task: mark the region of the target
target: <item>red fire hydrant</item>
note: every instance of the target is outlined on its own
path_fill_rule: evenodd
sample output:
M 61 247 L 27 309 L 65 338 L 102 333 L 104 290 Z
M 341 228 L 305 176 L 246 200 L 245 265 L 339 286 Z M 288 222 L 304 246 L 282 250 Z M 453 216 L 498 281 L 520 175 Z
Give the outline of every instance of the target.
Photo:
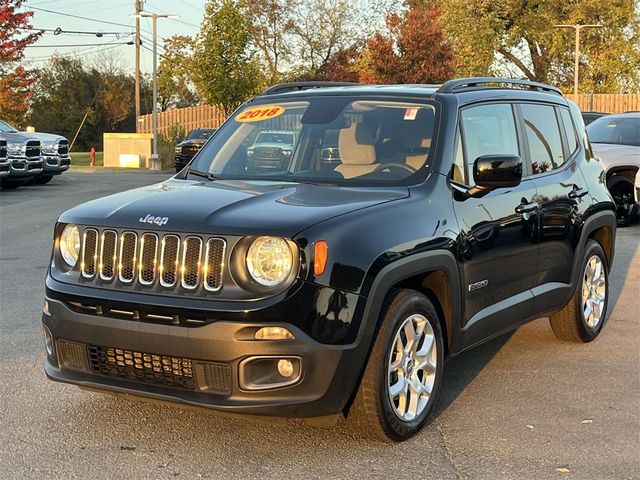
M 95 166 L 96 154 L 95 149 L 92 145 L 90 153 L 90 164 L 93 168 Z

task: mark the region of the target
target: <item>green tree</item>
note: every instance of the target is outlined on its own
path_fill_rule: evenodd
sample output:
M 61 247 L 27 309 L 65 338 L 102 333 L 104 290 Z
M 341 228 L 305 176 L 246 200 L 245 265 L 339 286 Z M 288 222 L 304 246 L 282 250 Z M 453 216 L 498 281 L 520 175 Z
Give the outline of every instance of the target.
M 158 89 L 159 107 L 162 111 L 172 108 L 181 108 L 196 105 L 199 101 L 192 79 L 193 66 L 193 54 L 195 47 L 195 41 L 193 37 L 182 35 L 175 35 L 164 40 L 164 51 L 158 69 Z
M 28 31 L 31 27 L 30 20 L 34 12 L 17 12 L 22 6 L 24 0 L 3 0 L 0 4 L 0 118 L 20 125 L 28 108 L 31 95 L 31 87 L 35 80 L 35 72 L 28 70 L 18 63 L 24 58 L 24 50 L 39 39 L 41 32 Z
M 290 60 L 293 49 L 292 34 L 294 30 L 294 23 L 292 15 L 296 0 L 253 0 L 247 3 L 252 22 L 251 30 L 253 43 L 259 51 L 262 62 L 268 69 L 266 81 L 270 84 L 276 83 L 281 80 L 284 74 L 285 64 Z
M 196 42 L 194 61 L 194 82 L 203 101 L 208 104 L 219 105 L 228 115 L 244 101 L 256 93 L 262 81 L 262 73 L 252 44 L 251 19 L 245 2 L 229 0 L 210 0 L 205 6 L 204 18 Z
M 581 91 L 610 92 L 637 90 L 640 86 L 640 16 L 638 4 L 633 0 L 618 0 L 607 2 L 599 0 L 582 0 L 578 2 L 560 2 L 553 0 L 446 0 L 439 2 L 423 0 L 422 5 L 436 3 L 444 8 L 443 20 L 445 31 L 454 45 L 457 59 L 456 70 L 457 75 L 482 75 L 507 71 L 517 76 L 539 81 L 556 83 L 569 89 L 573 82 L 574 38 L 571 31 L 552 27 L 557 24 L 600 24 L 604 28 L 583 31 L 580 48 Z
M 54 56 L 47 65 L 38 71 L 38 81 L 34 84 L 32 100 L 28 122 L 40 131 L 60 134 L 72 140 L 78 129 L 82 125 L 75 143 L 75 150 L 87 149 L 93 146 L 101 148 L 103 132 L 120 132 L 135 131 L 134 90 L 134 77 L 117 68 L 108 62 L 98 62 L 92 67 L 86 67 L 79 58 Z M 151 96 L 148 80 L 141 84 L 143 99 Z M 82 123 L 86 114 L 86 120 Z

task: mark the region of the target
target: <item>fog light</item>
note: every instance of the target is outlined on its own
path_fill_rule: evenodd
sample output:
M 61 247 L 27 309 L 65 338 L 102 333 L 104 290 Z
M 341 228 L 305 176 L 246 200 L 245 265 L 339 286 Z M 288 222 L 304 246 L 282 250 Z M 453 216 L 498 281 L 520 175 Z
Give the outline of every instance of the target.
M 286 359 L 282 359 L 278 361 L 277 368 L 280 375 L 287 378 L 292 376 L 294 372 L 294 368 L 293 364 L 290 360 Z
M 255 339 L 260 340 L 291 340 L 295 338 L 293 334 L 287 329 L 283 327 L 263 327 L 258 330 L 255 334 Z
M 53 338 L 49 330 L 46 326 L 43 325 L 43 332 L 46 351 L 46 352 L 48 356 L 53 358 L 54 351 L 53 342 Z
M 256 390 L 269 389 L 283 387 L 292 385 L 298 382 L 302 377 L 302 359 L 299 357 L 288 357 L 284 358 L 272 357 L 251 357 L 242 361 L 239 368 L 241 388 L 247 390 Z

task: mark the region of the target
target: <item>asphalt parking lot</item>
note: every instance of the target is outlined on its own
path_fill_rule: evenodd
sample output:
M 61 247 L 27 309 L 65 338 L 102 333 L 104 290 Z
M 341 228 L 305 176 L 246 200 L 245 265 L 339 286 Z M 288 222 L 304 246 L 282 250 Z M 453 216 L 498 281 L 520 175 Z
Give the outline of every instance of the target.
M 279 425 L 256 423 L 170 405 L 152 404 L 141 400 L 84 392 L 75 387 L 47 381 L 42 366 L 44 352 L 39 322 L 44 290 L 43 281 L 50 253 L 52 228 L 59 213 L 84 201 L 164 179 L 166 174 L 136 173 L 80 173 L 72 171 L 48 184 L 0 193 L 0 477 L 4 479 L 43 478 L 121 479 L 198 478 L 313 479 L 317 478 L 470 479 L 639 479 L 640 471 L 640 225 L 619 230 L 611 278 L 610 321 L 597 341 L 584 346 L 556 341 L 546 319 L 540 319 L 448 362 L 445 367 L 444 389 L 437 405 L 438 417 L 416 438 L 399 445 L 385 445 L 353 438 L 343 425 L 327 430 L 289 421 Z

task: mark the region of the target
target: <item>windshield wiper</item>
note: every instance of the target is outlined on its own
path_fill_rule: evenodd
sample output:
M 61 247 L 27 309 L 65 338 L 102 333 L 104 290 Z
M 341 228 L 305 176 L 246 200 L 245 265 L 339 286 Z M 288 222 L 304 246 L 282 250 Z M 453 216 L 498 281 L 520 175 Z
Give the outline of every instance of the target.
M 217 180 L 217 179 L 213 174 L 209 172 L 205 172 L 190 168 L 188 171 L 188 174 L 192 174 L 201 177 L 208 179 L 208 180 L 213 181 Z

